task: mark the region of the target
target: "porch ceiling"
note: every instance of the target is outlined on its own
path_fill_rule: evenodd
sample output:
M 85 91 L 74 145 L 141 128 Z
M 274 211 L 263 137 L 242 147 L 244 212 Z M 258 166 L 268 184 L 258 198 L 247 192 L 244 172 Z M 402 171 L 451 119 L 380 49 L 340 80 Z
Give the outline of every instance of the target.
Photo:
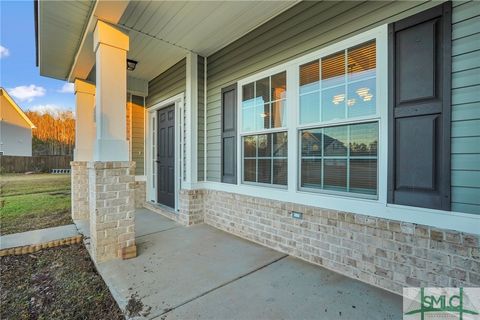
M 134 1 L 130 2 L 118 24 L 128 30 L 130 35 L 130 45 L 129 58 L 139 62 L 136 69 L 129 74 L 136 78 L 150 80 L 166 70 L 184 57 L 187 51 L 191 51 L 203 56 L 208 56 L 265 22 L 292 6 L 298 1 L 288 1 L 148 1 Z
M 67 74 L 72 64 L 77 50 L 80 44 L 84 30 L 94 6 L 96 2 L 88 0 L 81 0 L 77 1 L 38 1 L 37 32 L 37 63 L 40 69 L 40 75 L 61 79 L 66 79 Z
M 38 1 L 38 49 L 37 56 L 41 75 L 72 81 L 76 78 L 85 79 L 90 74 L 95 62 L 92 33 L 97 19 L 105 20 L 126 30 L 130 37 L 130 49 L 127 58 L 139 61 L 136 70 L 128 72 L 130 77 L 149 81 L 182 59 L 189 50 L 203 56 L 208 56 L 244 35 L 256 27 L 269 20 L 295 4 L 299 0 L 269 1 L 135 1 L 80 0 L 59 2 Z

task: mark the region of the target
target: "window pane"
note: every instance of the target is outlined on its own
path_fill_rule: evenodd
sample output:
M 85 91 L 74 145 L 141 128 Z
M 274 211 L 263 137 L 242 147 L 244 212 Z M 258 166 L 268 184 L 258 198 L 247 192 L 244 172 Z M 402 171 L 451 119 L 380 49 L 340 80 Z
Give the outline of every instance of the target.
M 320 109 L 319 92 L 314 92 L 304 95 L 300 96 L 300 123 L 304 124 L 305 123 L 309 123 L 316 122 L 320 121 Z
M 374 41 L 352 48 L 348 49 L 348 77 L 349 81 L 352 81 L 370 77 L 374 77 L 376 74 L 376 45 Z
M 287 132 L 279 132 L 259 135 L 243 136 L 243 151 L 244 171 L 243 176 L 245 181 L 273 184 L 282 185 L 286 185 L 288 177 L 288 149 Z
M 340 191 L 347 191 L 347 176 L 347 160 L 333 159 L 324 159 L 324 188 L 326 189 Z
M 249 101 L 244 101 L 242 104 L 242 125 L 243 131 L 251 131 L 255 130 L 255 110 L 254 101 L 252 100 L 247 100 Z
M 345 119 L 345 86 L 338 86 L 340 87 L 335 87 L 322 91 L 322 121 L 327 121 L 337 119 Z
M 273 184 L 282 185 L 287 185 L 288 173 L 288 163 L 286 159 L 284 160 L 280 160 L 274 159 L 273 162 Z
M 345 80 L 345 54 L 342 50 L 342 52 L 323 58 L 322 58 L 321 62 L 322 88 L 332 87 L 340 84 L 344 84 Z
M 258 181 L 256 182 L 263 183 L 272 183 L 271 178 L 271 159 L 258 159 Z
M 352 192 L 368 194 L 376 194 L 377 186 L 377 159 L 350 159 L 350 191 Z
M 300 66 L 300 94 L 311 92 L 319 89 L 319 61 L 314 61 L 307 64 Z
M 269 77 L 256 81 L 256 88 L 255 93 L 256 101 L 257 105 L 266 103 L 270 101 L 270 97 L 269 86 L 270 88 L 269 81 L 270 81 Z
M 271 134 L 265 134 L 263 135 L 258 135 L 257 148 L 258 146 L 258 157 L 270 157 L 272 156 L 271 149 L 272 148 L 271 143 Z
M 378 123 L 369 123 L 365 124 L 352 125 L 350 128 L 350 156 L 377 156 L 378 134 Z
M 256 144 L 257 136 L 247 136 L 243 138 L 244 142 L 244 156 L 247 157 L 256 157 Z
M 302 159 L 301 170 L 301 186 L 309 188 L 321 188 L 321 167 L 322 159 Z
M 372 115 L 376 113 L 376 79 L 375 78 L 352 83 L 348 84 L 347 106 L 349 118 L 363 116 Z
M 272 120 L 272 128 L 286 127 L 286 117 L 285 112 L 286 114 L 286 109 L 285 104 L 286 106 L 286 102 L 285 100 L 282 100 L 274 102 L 271 104 Z
M 271 79 L 271 93 L 272 101 L 278 100 L 287 98 L 286 97 L 286 72 L 282 72 L 280 73 L 272 76 Z
M 325 90 L 322 91 L 322 121 L 328 121 L 336 119 L 345 119 L 345 98 L 345 86 L 342 85 Z
M 244 85 L 242 88 L 243 93 L 242 94 L 242 101 L 244 101 L 253 100 L 254 96 L 254 83 L 249 83 L 251 84 Z
M 348 130 L 348 126 L 340 126 L 336 127 L 324 128 L 324 156 L 347 156 Z
M 256 160 L 254 159 L 245 159 L 244 162 L 244 181 L 256 182 Z
M 256 130 L 269 129 L 270 127 L 270 104 L 265 104 L 263 105 L 256 105 L 256 112 L 255 116 L 256 124 Z
M 312 129 L 310 130 L 306 130 L 302 131 L 302 156 L 322 156 L 322 133 L 323 129 Z
M 272 134 L 273 138 L 273 156 L 276 157 L 288 157 L 288 150 L 287 133 L 283 132 L 281 133 L 276 133 Z

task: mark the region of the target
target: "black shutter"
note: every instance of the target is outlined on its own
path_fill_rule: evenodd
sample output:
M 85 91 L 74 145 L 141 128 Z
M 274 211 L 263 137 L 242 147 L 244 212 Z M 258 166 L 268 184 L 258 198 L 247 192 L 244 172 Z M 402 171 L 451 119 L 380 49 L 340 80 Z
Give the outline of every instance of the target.
M 398 204 L 446 210 L 450 210 L 450 131 L 451 87 L 451 3 L 447 2 L 441 5 L 389 25 L 389 161 L 388 202 Z
M 221 128 L 222 132 L 221 141 L 221 154 L 222 158 L 221 165 L 221 177 L 222 182 L 235 184 L 237 183 L 236 166 L 237 166 L 236 159 L 236 137 L 237 89 L 237 85 L 235 84 L 221 89 Z

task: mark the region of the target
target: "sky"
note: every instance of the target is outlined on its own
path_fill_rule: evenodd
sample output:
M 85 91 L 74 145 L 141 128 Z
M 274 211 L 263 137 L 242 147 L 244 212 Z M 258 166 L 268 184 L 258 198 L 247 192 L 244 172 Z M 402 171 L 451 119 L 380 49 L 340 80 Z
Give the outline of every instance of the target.
M 40 76 L 39 70 L 35 62 L 35 44 L 34 11 L 33 0 L 27 1 L 8 1 L 0 0 L 0 86 L 6 89 L 10 95 L 23 110 L 29 110 L 43 112 L 74 111 L 75 104 L 73 90 L 73 84 L 69 84 L 63 81 Z

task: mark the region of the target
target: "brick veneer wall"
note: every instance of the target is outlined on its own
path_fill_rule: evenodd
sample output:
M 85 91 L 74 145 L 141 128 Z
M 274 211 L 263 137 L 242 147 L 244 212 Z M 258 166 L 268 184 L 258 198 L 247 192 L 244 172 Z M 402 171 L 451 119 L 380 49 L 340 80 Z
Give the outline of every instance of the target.
M 83 161 L 71 161 L 71 197 L 72 195 L 71 204 L 71 212 L 73 220 L 88 220 L 89 216 L 88 183 L 88 176 L 87 163 L 89 162 Z
M 189 190 L 181 189 L 179 195 L 179 210 L 175 211 L 174 209 L 148 202 L 144 202 L 144 207 L 186 226 L 192 225 L 204 222 L 204 207 L 203 190 Z
M 217 228 L 277 250 L 322 266 L 401 295 L 403 286 L 480 286 L 480 263 L 479 236 L 375 217 L 318 208 L 218 191 L 204 190 L 197 193 L 193 201 L 197 201 L 194 207 L 199 210 L 202 202 L 204 207 L 204 222 Z M 303 213 L 303 220 L 290 218 L 292 210 Z
M 135 162 L 110 161 L 108 162 L 90 162 L 87 164 L 89 179 L 90 231 L 91 240 L 92 256 L 97 262 L 113 259 L 122 256 L 122 252 L 126 249 L 135 249 L 135 226 L 134 222 L 135 204 L 134 196 L 135 172 Z
M 135 208 L 141 208 L 143 207 L 146 200 L 146 181 L 135 181 L 135 204 Z

